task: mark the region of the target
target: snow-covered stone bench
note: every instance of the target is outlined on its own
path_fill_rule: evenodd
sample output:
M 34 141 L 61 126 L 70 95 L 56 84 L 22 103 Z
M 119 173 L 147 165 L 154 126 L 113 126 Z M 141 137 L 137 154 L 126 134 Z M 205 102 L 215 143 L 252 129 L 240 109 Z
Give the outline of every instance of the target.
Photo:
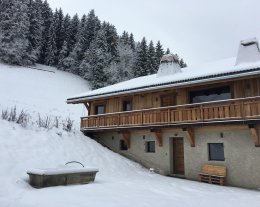
M 98 168 L 93 167 L 73 168 L 61 167 L 63 168 L 38 169 L 32 169 L 27 171 L 28 176 L 29 174 L 30 185 L 37 188 L 62 185 L 77 184 L 86 184 L 94 181 L 97 171 L 98 173 Z

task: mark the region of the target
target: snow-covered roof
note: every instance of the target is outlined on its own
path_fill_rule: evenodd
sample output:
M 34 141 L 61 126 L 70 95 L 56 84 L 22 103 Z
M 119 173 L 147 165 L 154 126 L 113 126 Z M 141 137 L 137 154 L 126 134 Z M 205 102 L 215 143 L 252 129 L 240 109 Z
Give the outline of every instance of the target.
M 105 87 L 77 95 L 73 97 L 67 99 L 67 103 L 80 102 L 86 100 L 92 100 L 98 98 L 102 98 L 116 95 L 120 95 L 137 92 L 148 91 L 158 89 L 162 89 L 172 87 L 188 85 L 196 83 L 209 82 L 215 80 L 221 80 L 250 75 L 260 74 L 260 61 L 257 60 L 249 62 L 240 62 L 236 65 L 236 57 L 234 57 L 204 64 L 203 65 L 184 68 L 182 68 L 180 72 L 166 75 L 168 76 L 160 76 L 156 74 L 136 78 Z M 257 52 L 254 50 L 248 50 L 248 52 Z

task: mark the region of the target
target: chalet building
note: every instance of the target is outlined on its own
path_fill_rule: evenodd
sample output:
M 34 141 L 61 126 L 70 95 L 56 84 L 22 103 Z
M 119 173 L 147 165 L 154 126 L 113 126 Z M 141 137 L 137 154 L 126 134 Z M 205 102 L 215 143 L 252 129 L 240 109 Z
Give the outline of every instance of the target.
M 81 131 L 105 145 L 112 150 L 138 162 L 147 167 L 156 169 L 160 174 L 186 178 L 193 180 L 197 180 L 203 164 L 209 164 L 226 167 L 227 171 L 226 184 L 230 185 L 256 189 L 260 189 L 260 141 L 259 137 L 260 123 L 260 53 L 258 43 L 256 39 L 240 41 L 237 57 L 222 60 L 196 67 L 180 68 L 177 58 L 173 55 L 164 55 L 157 74 L 137 78 L 95 90 L 67 99 L 68 104 L 84 104 L 88 110 L 88 117 L 81 117 Z

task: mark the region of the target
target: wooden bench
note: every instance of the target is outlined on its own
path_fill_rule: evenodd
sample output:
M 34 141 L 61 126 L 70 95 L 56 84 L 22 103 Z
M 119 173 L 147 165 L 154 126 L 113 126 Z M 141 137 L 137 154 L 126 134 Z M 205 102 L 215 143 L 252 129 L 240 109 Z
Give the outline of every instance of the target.
M 226 185 L 225 184 L 225 182 L 227 171 L 225 166 L 218 166 L 214 165 L 204 164 L 202 168 L 202 172 L 200 173 L 199 174 L 199 181 L 202 182 L 206 182 L 212 184 Z

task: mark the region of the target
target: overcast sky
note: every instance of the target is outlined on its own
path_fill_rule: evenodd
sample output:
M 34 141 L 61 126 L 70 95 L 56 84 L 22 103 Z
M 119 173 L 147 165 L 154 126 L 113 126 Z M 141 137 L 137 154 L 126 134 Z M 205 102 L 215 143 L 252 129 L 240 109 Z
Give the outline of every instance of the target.
M 115 25 L 119 34 L 124 30 L 134 33 L 135 40 L 140 41 L 144 35 L 149 40 L 156 42 L 159 39 L 165 48 L 169 47 L 173 53 L 178 53 L 190 65 L 194 65 L 202 62 L 206 62 L 223 58 L 232 57 L 236 56 L 239 40 L 255 37 L 260 41 L 260 0 L 47 0 L 53 9 L 61 7 L 64 12 L 73 15 L 77 13 L 81 16 L 88 13 L 92 8 L 101 21 L 105 20 Z

